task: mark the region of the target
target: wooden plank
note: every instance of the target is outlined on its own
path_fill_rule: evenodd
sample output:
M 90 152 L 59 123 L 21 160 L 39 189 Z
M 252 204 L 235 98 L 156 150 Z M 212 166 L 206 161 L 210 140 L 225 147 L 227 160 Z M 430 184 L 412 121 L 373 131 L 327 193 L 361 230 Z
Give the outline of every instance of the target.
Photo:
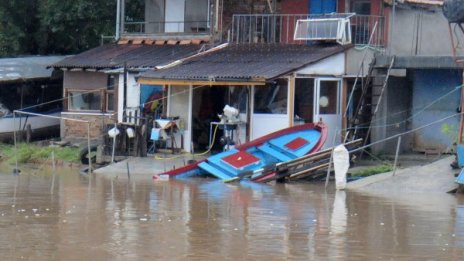
M 321 170 L 328 167 L 329 165 L 329 163 L 325 163 L 302 171 L 292 174 L 288 177 L 291 179 L 298 179 L 303 178 L 316 171 Z

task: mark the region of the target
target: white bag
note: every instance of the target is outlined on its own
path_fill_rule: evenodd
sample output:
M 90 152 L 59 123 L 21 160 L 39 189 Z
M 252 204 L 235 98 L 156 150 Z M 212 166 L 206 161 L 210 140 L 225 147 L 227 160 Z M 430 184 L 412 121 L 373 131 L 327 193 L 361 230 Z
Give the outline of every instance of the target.
M 336 189 L 344 189 L 346 186 L 346 178 L 347 172 L 349 168 L 349 153 L 345 146 L 343 145 L 339 145 L 334 149 L 333 154 L 333 158 L 335 174 Z

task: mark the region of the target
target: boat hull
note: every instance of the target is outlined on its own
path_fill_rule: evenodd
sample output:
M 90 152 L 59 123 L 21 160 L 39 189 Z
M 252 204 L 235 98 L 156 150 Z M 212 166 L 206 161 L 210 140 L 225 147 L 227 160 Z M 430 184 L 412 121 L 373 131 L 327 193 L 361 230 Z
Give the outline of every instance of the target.
M 31 131 L 32 138 L 51 137 L 59 135 L 60 121 L 58 118 L 41 117 L 41 116 L 18 114 L 15 118 L 11 115 L 0 118 L 0 142 L 9 142 L 13 141 L 14 137 L 14 131 L 16 130 L 19 136 L 19 131 L 27 131 L 27 125 L 31 126 Z M 60 112 L 55 112 L 47 114 L 47 115 L 56 117 L 60 117 Z
M 320 150 L 327 138 L 327 127 L 323 122 L 300 125 L 280 130 L 234 148 L 234 149 L 217 154 L 206 159 L 183 167 L 159 174 L 173 176 L 188 175 L 201 172 L 208 173 L 221 179 L 226 180 L 245 176 L 244 173 L 251 173 L 255 170 L 263 168 L 267 166 L 291 160 Z M 272 173 L 262 177 L 250 175 L 248 177 L 252 180 L 259 181 L 260 179 L 269 178 Z

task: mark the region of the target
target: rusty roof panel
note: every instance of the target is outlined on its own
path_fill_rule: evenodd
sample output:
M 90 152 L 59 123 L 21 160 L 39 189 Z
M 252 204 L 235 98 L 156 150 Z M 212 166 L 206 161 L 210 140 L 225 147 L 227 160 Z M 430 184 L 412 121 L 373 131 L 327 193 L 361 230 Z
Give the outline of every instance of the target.
M 110 69 L 123 68 L 125 63 L 128 69 L 139 68 L 153 68 L 156 66 L 169 63 L 198 53 L 201 48 L 201 45 L 158 45 L 126 44 L 109 44 L 95 48 L 74 56 L 65 59 L 52 65 L 52 67 L 59 68 L 66 68 L 70 69 L 74 68 L 93 69 Z
M 22 81 L 30 79 L 47 78 L 51 76 L 53 69 L 47 68 L 50 64 L 63 60 L 66 56 L 29 56 L 31 57 L 9 58 L 4 58 L 0 59 L 0 82 L 17 81 Z
M 298 45 L 266 44 L 235 44 L 227 46 L 223 49 L 195 57 L 185 61 L 180 65 L 166 69 L 150 71 L 143 73 L 140 77 L 151 79 L 213 81 L 225 81 L 263 79 L 272 79 L 296 70 L 312 63 L 314 63 L 337 53 L 343 52 L 352 46 L 330 45 Z

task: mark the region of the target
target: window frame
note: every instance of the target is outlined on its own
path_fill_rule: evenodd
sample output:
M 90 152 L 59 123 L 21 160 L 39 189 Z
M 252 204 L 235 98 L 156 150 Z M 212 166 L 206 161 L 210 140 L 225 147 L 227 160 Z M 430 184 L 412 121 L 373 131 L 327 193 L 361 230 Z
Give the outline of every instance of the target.
M 70 112 L 93 113 L 99 112 L 102 113 L 109 112 L 113 112 L 116 110 L 109 110 L 108 107 L 108 94 L 112 94 L 115 95 L 115 91 L 113 90 L 108 90 L 104 88 L 92 89 L 84 89 L 66 88 L 65 91 L 65 98 L 66 106 L 65 104 L 66 111 Z M 75 109 L 71 107 L 71 96 L 69 96 L 73 93 L 98 93 L 96 94 L 100 96 L 99 108 L 98 110 L 90 109 L 91 110 L 85 109 Z

